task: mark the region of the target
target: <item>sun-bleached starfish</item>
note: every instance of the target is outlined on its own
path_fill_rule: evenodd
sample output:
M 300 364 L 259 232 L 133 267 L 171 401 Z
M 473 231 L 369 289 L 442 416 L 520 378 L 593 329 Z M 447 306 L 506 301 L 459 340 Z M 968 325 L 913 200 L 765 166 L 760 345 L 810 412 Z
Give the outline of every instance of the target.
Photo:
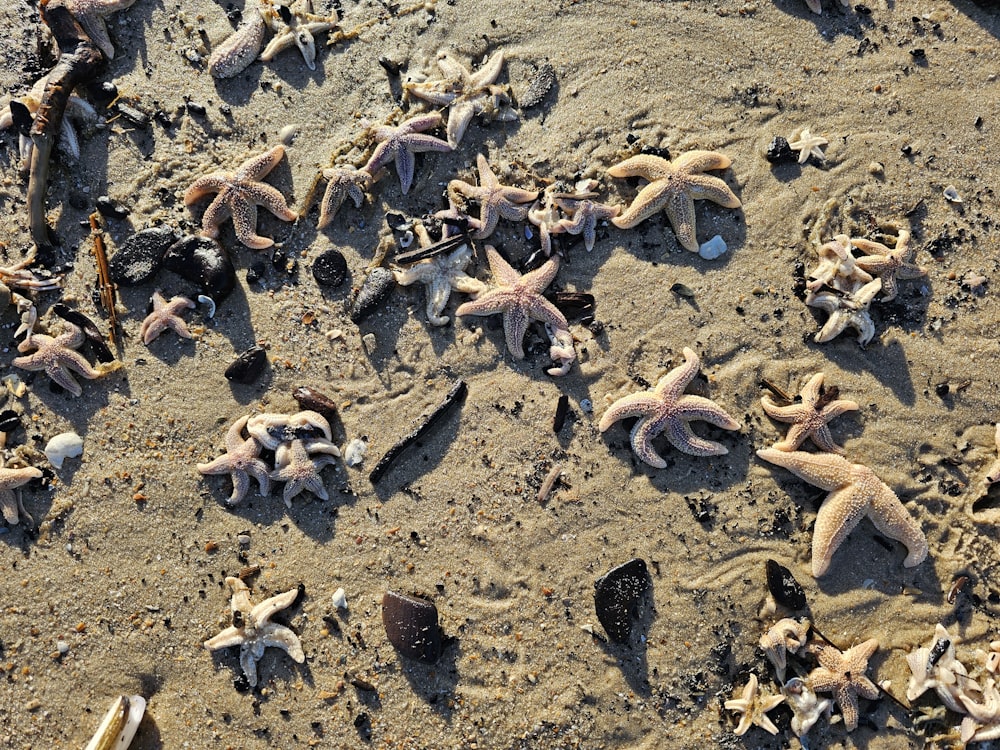
M 562 215 L 554 197 L 555 192 L 559 189 L 558 183 L 554 183 L 543 191 L 529 208 L 527 218 L 530 223 L 538 228 L 540 245 L 542 251 L 547 257 L 552 255 L 552 242 L 551 235 L 561 233 L 565 231 L 561 225 Z
M 94 367 L 76 350 L 86 340 L 83 331 L 74 324 L 64 321 L 67 331 L 56 337 L 29 331 L 26 337 L 18 346 L 18 350 L 23 353 L 36 349 L 31 353 L 13 359 L 12 365 L 21 369 L 32 371 L 44 371 L 50 379 L 74 396 L 81 396 L 82 388 L 73 376 L 74 372 L 87 379 L 95 379 L 121 367 L 121 362 L 101 363 Z
M 725 701 L 724 706 L 726 710 L 738 712 L 741 716 L 738 724 L 734 731 L 734 735 L 741 736 L 747 732 L 752 725 L 756 725 L 773 735 L 777 735 L 779 730 L 767 715 L 769 711 L 782 703 L 786 698 L 782 695 L 766 695 L 759 690 L 758 679 L 756 675 L 751 673 L 747 685 L 743 688 L 740 698 Z
M 245 245 L 253 249 L 264 249 L 274 245 L 273 239 L 260 236 L 256 233 L 257 207 L 263 206 L 280 219 L 291 222 L 297 219 L 297 214 L 289 208 L 282 194 L 273 186 L 261 181 L 278 163 L 284 155 L 284 148 L 279 144 L 266 152 L 247 160 L 235 171 L 218 171 L 197 179 L 184 193 L 184 204 L 189 205 L 211 193 L 218 193 L 205 211 L 202 219 L 203 237 L 218 238 L 220 224 L 231 217 L 237 238 Z
M 814 691 L 831 693 L 842 713 L 846 730 L 850 732 L 857 728 L 859 719 L 858 696 L 873 700 L 880 696 L 879 688 L 866 676 L 869 660 L 879 646 L 878 639 L 871 639 L 842 652 L 830 645 L 817 643 L 811 647 L 820 665 L 808 675 L 806 682 Z
M 805 284 L 808 291 L 819 292 L 826 288 L 841 292 L 850 293 L 872 281 L 873 277 L 857 265 L 857 260 L 852 252 L 852 241 L 848 235 L 838 234 L 830 241 L 820 246 L 817 251 L 819 264 L 809 275 L 809 281 Z
M 928 269 L 915 265 L 912 261 L 916 250 L 909 245 L 911 235 L 908 230 L 899 230 L 895 246 L 891 249 L 879 242 L 858 238 L 852 239 L 850 243 L 864 255 L 856 259 L 856 264 L 864 271 L 881 280 L 882 301 L 890 301 L 896 298 L 898 291 L 897 279 L 913 279 L 926 275 Z
M 513 109 L 509 88 L 495 84 L 504 64 L 503 50 L 498 50 L 474 73 L 444 51 L 439 52 L 437 58 L 438 65 L 445 77 L 441 80 L 433 80 L 404 84 L 405 93 L 436 105 L 449 107 L 449 114 L 446 130 L 449 144 L 456 149 L 472 119 L 476 115 L 492 121 L 514 121 L 518 116 Z
M 796 654 L 806 643 L 811 624 L 808 619 L 798 620 L 791 618 L 784 618 L 773 625 L 759 640 L 759 644 L 774 667 L 779 681 L 783 681 L 787 664 L 787 653 Z
M 326 17 L 313 14 L 312 0 L 292 0 L 290 4 L 273 3 L 269 0 L 262 0 L 261 6 L 263 18 L 274 33 L 274 36 L 260 55 L 260 59 L 266 62 L 272 60 L 279 52 L 292 46 L 297 46 L 308 68 L 314 71 L 316 54 L 315 36 L 337 27 L 337 16 Z
M 446 142 L 424 133 L 442 124 L 440 113 L 414 116 L 396 126 L 381 126 L 375 129 L 374 137 L 378 144 L 363 169 L 375 178 L 390 162 L 394 162 L 399 179 L 402 194 L 406 195 L 413 182 L 415 167 L 415 154 L 425 152 L 451 152 L 453 147 Z
M 632 449 L 640 460 L 655 468 L 663 469 L 668 465 L 652 446 L 652 442 L 661 432 L 676 449 L 694 456 L 714 456 L 728 454 L 728 449 L 722 444 L 696 436 L 688 423 L 692 421 L 704 421 L 726 430 L 738 430 L 740 425 L 714 402 L 704 397 L 683 393 L 700 368 L 700 360 L 697 354 L 687 346 L 683 348 L 685 362 L 662 376 L 653 390 L 624 396 L 610 406 L 600 420 L 599 430 L 604 433 L 617 421 L 633 417 L 641 417 L 631 431 L 630 438 Z
M 770 448 L 757 450 L 757 455 L 764 460 L 782 467 L 809 483 L 830 493 L 819 508 L 814 529 L 812 548 L 812 572 L 815 577 L 822 576 L 829 568 L 833 555 L 864 516 L 868 517 L 877 530 L 886 536 L 904 544 L 908 553 L 903 563 L 904 567 L 914 567 L 926 558 L 928 551 L 927 540 L 920 526 L 907 511 L 894 491 L 878 478 L 872 470 L 864 465 L 851 463 L 843 457 L 834 453 L 817 454 L 800 451 L 785 451 Z
M 789 148 L 794 151 L 798 151 L 798 163 L 802 164 L 808 161 L 811 156 L 824 163 L 826 156 L 820 147 L 828 144 L 828 140 L 820 136 L 815 135 L 810 132 L 809 128 L 802 129 L 796 139 L 789 142 Z
M 787 704 L 793 712 L 791 727 L 796 736 L 801 737 L 808 733 L 809 731 L 824 714 L 829 715 L 832 704 L 831 699 L 820 699 L 805 681 L 797 677 L 793 677 L 782 686 L 782 693 L 786 699 Z
M 140 326 L 140 334 L 144 344 L 148 345 L 162 333 L 167 330 L 173 330 L 179 337 L 191 339 L 192 335 L 180 314 L 184 309 L 192 309 L 196 307 L 194 301 L 182 296 L 174 296 L 168 302 L 162 295 L 159 290 L 155 290 L 152 299 L 153 310 L 144 318 Z
M 271 480 L 284 482 L 283 500 L 287 507 L 291 508 L 291 500 L 303 491 L 308 490 L 321 500 L 328 501 L 330 497 L 319 473 L 325 466 L 337 464 L 335 458 L 340 455 L 339 449 L 332 445 L 334 452 L 309 452 L 305 440 L 295 438 L 279 445 L 275 452 L 275 470 L 270 474 Z
M 63 4 L 70 12 L 87 34 L 109 61 L 115 57 L 115 50 L 108 34 L 104 18 L 116 12 L 129 8 L 136 0 L 63 0 Z
M 358 209 L 363 203 L 366 193 L 372 182 L 372 176 L 367 170 L 355 168 L 351 165 L 341 165 L 322 170 L 322 175 L 328 182 L 321 203 L 320 214 L 317 227 L 322 229 L 329 225 L 339 210 L 345 199 L 349 197 Z
M 570 196 L 563 198 L 556 198 L 556 204 L 570 216 L 561 219 L 559 225 L 561 230 L 573 235 L 583 235 L 585 248 L 589 253 L 593 249 L 596 239 L 596 229 L 598 222 L 615 219 L 621 213 L 621 205 L 611 206 L 596 202 L 590 198 L 584 198 L 578 199 Z
M 765 412 L 772 418 L 782 422 L 791 424 L 784 439 L 774 444 L 774 448 L 785 451 L 795 451 L 808 437 L 821 450 L 840 454 L 844 453 L 843 449 L 834 442 L 828 423 L 835 417 L 848 411 L 858 410 L 860 405 L 850 400 L 836 399 L 837 391 L 833 389 L 823 392 L 824 373 L 816 373 L 802 388 L 799 402 L 783 406 L 776 404 L 766 395 L 761 398 L 761 404 Z
M 237 505 L 245 496 L 249 489 L 251 476 L 258 482 L 260 496 L 264 496 L 270 493 L 270 484 L 269 469 L 266 463 L 259 458 L 263 446 L 253 437 L 243 438 L 243 431 L 247 424 L 249 416 L 242 416 L 228 430 L 225 438 L 226 452 L 207 463 L 200 463 L 195 466 L 199 472 L 206 475 L 230 474 L 232 480 L 233 488 L 231 495 L 227 500 L 228 505 Z
M 269 450 L 277 450 L 280 444 L 297 438 L 306 441 L 307 449 L 312 452 L 314 444 L 322 447 L 323 452 L 334 452 L 336 447 L 331 451 L 332 430 L 327 419 L 317 412 L 310 410 L 304 410 L 291 415 L 272 413 L 262 413 L 251 417 L 247 423 L 247 430 L 261 445 Z
M 707 199 L 727 208 L 740 208 L 742 203 L 722 179 L 703 173 L 708 170 L 720 170 L 729 167 L 732 159 L 718 152 L 695 150 L 682 154 L 670 161 L 656 155 L 640 154 L 611 167 L 607 171 L 612 177 L 621 178 L 639 176 L 649 181 L 639 192 L 629 207 L 611 221 L 618 227 L 624 229 L 631 228 L 662 210 L 665 212 L 680 245 L 690 251 L 697 252 L 699 247 L 696 235 L 695 200 Z
M 987 471 L 984 479 L 987 486 L 995 483 L 1000 482 L 1000 421 L 995 426 L 994 439 L 996 448 L 998 453 L 998 457 L 991 465 Z
M 295 589 L 273 596 L 255 605 L 251 605 L 249 588 L 239 578 L 228 577 L 224 580 L 232 593 L 230 606 L 234 624 L 202 644 L 209 652 L 239 645 L 241 667 L 251 688 L 258 684 L 257 663 L 262 657 L 267 647 L 282 648 L 296 663 L 303 663 L 305 658 L 300 639 L 290 628 L 270 621 L 277 612 L 287 608 L 298 598 L 299 590 Z
M 967 669 L 963 663 L 957 659 L 955 648 L 956 636 L 952 636 L 942 624 L 938 622 L 931 645 L 914 650 L 905 657 L 911 672 L 906 691 L 907 700 L 914 701 L 929 689 L 933 689 L 941 700 L 949 709 L 958 713 L 965 713 L 961 700 L 967 688 L 978 690 L 980 685 L 969 677 Z
M 877 278 L 851 291 L 839 292 L 832 291 L 808 292 L 805 301 L 806 305 L 825 310 L 829 316 L 826 322 L 813 339 L 818 343 L 824 343 L 831 340 L 851 326 L 858 331 L 858 342 L 863 348 L 874 337 L 875 329 L 869 310 L 872 301 L 881 289 L 882 281 Z
M 457 179 L 450 181 L 447 189 L 450 202 L 457 204 L 461 202 L 458 196 L 480 202 L 480 227 L 472 236 L 476 239 L 482 239 L 490 236 L 495 229 L 500 218 L 515 221 L 522 221 L 527 218 L 531 203 L 538 197 L 538 192 L 502 185 L 491 169 L 488 161 L 483 154 L 477 154 L 477 166 L 480 184 L 476 186 Z
M 33 480 L 43 476 L 43 472 L 37 468 L 31 466 L 19 468 L 0 467 L 0 510 L 5 521 L 12 526 L 20 521 L 19 509 L 22 509 L 16 493 L 18 488 Z

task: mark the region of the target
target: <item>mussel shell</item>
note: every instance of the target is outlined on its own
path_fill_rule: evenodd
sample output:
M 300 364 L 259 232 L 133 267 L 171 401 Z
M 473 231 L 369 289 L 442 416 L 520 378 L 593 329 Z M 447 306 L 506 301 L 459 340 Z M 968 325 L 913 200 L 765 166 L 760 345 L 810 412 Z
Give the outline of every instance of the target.
M 394 276 L 388 268 L 378 266 L 370 270 L 351 308 L 350 315 L 352 322 L 359 323 L 367 317 L 385 300 L 396 284 Z
M 382 599 L 382 618 L 388 639 L 395 649 L 403 656 L 431 664 L 437 662 L 442 650 L 442 638 L 436 606 L 426 599 L 411 596 L 388 590 Z
M 238 355 L 234 362 L 229 365 L 224 372 L 225 377 L 230 381 L 246 385 L 254 382 L 259 378 L 265 367 L 267 361 L 265 349 L 258 345 L 254 345 Z
M 328 420 L 328 422 L 333 422 L 337 416 L 337 405 L 329 396 L 310 386 L 297 386 L 292 393 L 293 397 L 302 409 L 314 411 L 318 413 Z
M 635 558 L 611 570 L 595 582 L 595 610 L 599 620 L 612 641 L 619 643 L 629 643 L 633 627 L 640 617 L 640 608 L 647 593 L 653 585 L 645 562 L 640 558 Z
M 772 559 L 766 559 L 766 577 L 768 589 L 777 603 L 792 610 L 802 610 L 807 608 L 807 599 L 804 591 L 789 569 Z
M 134 234 L 123 242 L 120 248 L 108 262 L 109 274 L 113 282 L 122 286 L 132 286 L 146 282 L 153 277 L 162 265 L 165 253 L 177 240 L 177 235 L 171 227 L 165 225 L 146 229 Z
M 202 293 L 218 301 L 223 299 L 234 289 L 236 282 L 235 268 L 228 254 L 219 242 L 211 238 L 191 235 L 182 238 L 168 248 L 164 257 L 164 267 L 198 286 Z

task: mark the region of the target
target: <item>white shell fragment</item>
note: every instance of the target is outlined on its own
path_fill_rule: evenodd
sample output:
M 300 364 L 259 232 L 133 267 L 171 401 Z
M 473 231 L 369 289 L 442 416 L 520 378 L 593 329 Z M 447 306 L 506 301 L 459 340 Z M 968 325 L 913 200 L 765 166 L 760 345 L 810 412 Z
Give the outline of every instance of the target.
M 332 602 L 335 607 L 342 610 L 346 610 L 348 609 L 345 589 L 341 587 L 335 591 L 332 597 Z
M 727 252 L 728 246 L 720 235 L 716 235 L 701 245 L 698 252 L 701 257 L 709 260 L 716 259 Z
M 957 190 L 953 185 L 949 185 L 944 189 L 943 194 L 946 200 L 952 203 L 962 203 L 963 201 Z
M 141 696 L 137 695 L 127 696 L 121 695 L 115 699 L 102 721 L 97 731 L 84 750 L 126 750 L 129 746 L 137 731 L 145 712 L 146 700 Z
M 206 318 L 210 319 L 214 317 L 216 310 L 216 304 L 213 298 L 205 295 L 198 295 L 197 299 L 199 303 L 207 306 Z
M 61 469 L 64 459 L 79 457 L 83 452 L 83 439 L 74 432 L 66 432 L 57 435 L 50 439 L 44 449 L 45 456 L 51 465 L 57 469 Z
M 361 439 L 355 438 L 349 442 L 344 451 L 344 458 L 345 462 L 349 467 L 353 467 L 362 463 L 367 450 L 367 444 Z

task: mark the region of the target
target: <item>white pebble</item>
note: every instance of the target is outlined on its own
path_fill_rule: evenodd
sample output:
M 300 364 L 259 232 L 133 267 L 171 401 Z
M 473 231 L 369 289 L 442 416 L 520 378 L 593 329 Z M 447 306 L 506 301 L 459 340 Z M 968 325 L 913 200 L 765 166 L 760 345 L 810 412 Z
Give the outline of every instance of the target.
M 289 124 L 279 129 L 278 138 L 285 146 L 291 146 L 298 133 L 298 126 L 294 124 Z
M 702 258 L 710 260 L 715 259 L 726 253 L 728 249 L 727 245 L 720 235 L 716 235 L 706 242 L 701 245 L 699 249 L 699 254 Z
M 69 644 L 66 641 L 60 640 L 57 643 L 57 649 L 60 654 L 64 655 L 69 652 L 70 648 Z
M 949 185 L 944 189 L 943 194 L 946 200 L 953 203 L 963 203 L 962 199 L 957 190 L 953 185 Z
M 344 451 L 344 458 L 345 462 L 349 467 L 353 467 L 362 463 L 367 449 L 367 444 L 361 439 L 355 438 L 349 442 Z
M 332 602 L 335 607 L 339 609 L 346 610 L 348 609 L 345 589 L 341 587 L 335 591 L 332 597 Z
M 49 463 L 56 469 L 61 469 L 64 459 L 77 457 L 83 454 L 83 439 L 74 432 L 65 432 L 53 437 L 44 448 L 44 452 Z

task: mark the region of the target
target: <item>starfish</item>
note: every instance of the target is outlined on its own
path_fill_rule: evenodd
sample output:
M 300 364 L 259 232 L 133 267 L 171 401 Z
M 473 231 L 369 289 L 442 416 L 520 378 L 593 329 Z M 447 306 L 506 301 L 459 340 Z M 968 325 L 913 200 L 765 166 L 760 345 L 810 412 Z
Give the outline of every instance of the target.
M 877 530 L 890 538 L 901 542 L 906 546 L 908 553 L 903 567 L 914 567 L 926 558 L 928 551 L 927 540 L 919 525 L 906 510 L 893 490 L 880 480 L 869 467 L 852 463 L 836 453 L 815 454 L 799 451 L 784 451 L 770 448 L 757 450 L 757 455 L 764 460 L 782 467 L 809 483 L 830 493 L 820 506 L 815 523 L 812 548 L 812 572 L 815 577 L 822 576 L 828 569 L 834 553 L 864 516 L 868 516 Z
M 279 52 L 292 46 L 297 46 L 309 70 L 315 70 L 316 49 L 314 36 L 336 28 L 338 18 L 313 15 L 312 0 L 297 0 L 302 3 L 300 8 L 291 9 L 299 3 L 294 0 L 289 5 L 279 4 L 275 5 L 269 0 L 262 0 L 262 13 L 265 20 L 275 35 L 260 55 L 260 59 L 266 62 L 272 60 Z
M 985 484 L 988 486 L 1000 481 L 1000 457 L 997 458 L 989 468 L 985 476 Z M 995 425 L 995 445 L 998 452 L 998 456 L 1000 456 L 1000 422 Z
M 257 57 L 263 45 L 266 24 L 260 7 L 249 9 L 244 5 L 245 14 L 241 24 L 220 44 L 214 48 L 207 62 L 207 70 L 214 78 L 233 78 L 247 68 Z
M 818 248 L 819 266 L 810 273 L 810 280 L 806 285 L 807 291 L 820 292 L 824 287 L 843 292 L 850 292 L 873 280 L 873 277 L 857 265 L 857 260 L 851 251 L 853 247 L 852 242 L 848 235 L 838 234 L 833 240 L 822 245 Z
M 490 236 L 495 229 L 500 218 L 515 221 L 522 221 L 527 218 L 531 203 L 539 197 L 537 192 L 501 185 L 484 155 L 477 154 L 477 165 L 480 183 L 478 187 L 457 179 L 450 181 L 448 185 L 448 194 L 451 201 L 457 203 L 455 196 L 459 195 L 480 202 L 480 228 L 471 236 L 476 239 L 482 239 Z
M 573 235 L 583 235 L 585 247 L 588 252 L 592 251 L 596 238 L 596 228 L 599 221 L 614 220 L 621 212 L 621 205 L 610 206 L 596 202 L 588 198 L 580 199 L 569 197 L 556 199 L 556 203 L 560 208 L 570 214 L 570 218 L 561 219 L 559 225 L 561 230 Z
M 718 152 L 696 150 L 682 154 L 671 161 L 652 155 L 637 155 L 609 168 L 608 175 L 619 178 L 640 176 L 649 181 L 642 189 L 625 212 L 611 220 L 619 228 L 625 229 L 633 227 L 661 210 L 665 212 L 680 244 L 689 251 L 698 252 L 699 246 L 696 236 L 695 200 L 707 199 L 728 208 L 739 208 L 742 204 L 725 182 L 718 178 L 702 173 L 708 170 L 726 169 L 731 163 L 730 158 Z
M 292 415 L 265 413 L 256 415 L 247 422 L 247 432 L 265 448 L 275 450 L 283 443 L 295 439 L 305 440 L 310 451 L 312 450 L 312 442 L 325 445 L 332 445 L 332 432 L 328 420 L 315 411 L 305 410 Z
M 109 37 L 105 23 L 104 18 L 116 12 L 129 8 L 136 0 L 63 0 L 63 5 L 77 21 L 86 33 L 109 61 L 115 57 L 115 49 Z
M 910 231 L 900 229 L 894 249 L 890 249 L 883 244 L 865 239 L 852 239 L 852 245 L 865 255 L 856 259 L 856 264 L 864 271 L 881 279 L 882 301 L 890 301 L 896 298 L 898 291 L 897 279 L 912 279 L 926 275 L 928 269 L 913 264 L 912 261 L 915 251 L 909 247 Z
M 415 154 L 423 152 L 452 152 L 452 146 L 447 143 L 424 132 L 441 125 L 441 116 L 437 113 L 427 115 L 419 115 L 409 119 L 396 126 L 379 126 L 374 133 L 375 140 L 379 142 L 363 169 L 374 177 L 391 162 L 394 161 L 400 184 L 402 194 L 406 194 L 412 185 L 415 168 Z
M 66 321 L 67 331 L 59 336 L 54 337 L 29 331 L 27 336 L 18 346 L 18 350 L 23 353 L 36 349 L 32 353 L 16 358 L 12 361 L 13 366 L 30 371 L 45 371 L 49 378 L 74 396 L 81 396 L 82 388 L 72 375 L 73 371 L 87 379 L 95 379 L 120 367 L 120 362 L 102 363 L 95 368 L 75 349 L 82 345 L 85 339 L 83 331 L 77 326 Z
M 500 286 L 481 293 L 475 300 L 463 303 L 456 311 L 457 316 L 471 315 L 484 316 L 502 313 L 507 348 L 516 360 L 524 359 L 523 340 L 530 319 L 544 322 L 552 344 L 549 357 L 561 364 L 546 371 L 552 376 L 565 375 L 576 356 L 566 318 L 541 292 L 555 279 L 559 266 L 558 257 L 552 257 L 539 268 L 523 275 L 514 270 L 492 246 L 486 245 L 486 253 L 491 272 Z
M 819 699 L 816 694 L 805 681 L 797 677 L 793 677 L 785 683 L 782 689 L 782 693 L 793 713 L 791 724 L 793 732 L 799 737 L 805 736 L 824 713 L 829 714 L 832 703 L 829 699 Z
M 300 639 L 290 628 L 270 621 L 276 613 L 288 607 L 297 599 L 299 591 L 295 589 L 271 597 L 258 604 L 251 606 L 248 586 L 238 578 L 228 576 L 225 580 L 232 593 L 230 605 L 234 624 L 202 644 L 209 651 L 236 646 L 240 646 L 240 664 L 250 687 L 256 687 L 258 682 L 257 665 L 267 647 L 277 647 L 285 650 L 296 663 L 303 663 L 305 658 Z
M 811 155 L 821 162 L 824 162 L 826 158 L 824 153 L 820 147 L 828 144 L 827 139 L 812 134 L 807 127 L 801 131 L 796 140 L 790 141 L 788 145 L 791 150 L 799 152 L 798 159 L 799 165 L 807 162 Z
M 807 618 L 800 621 L 793 618 L 784 618 L 776 623 L 761 637 L 759 644 L 774 667 L 779 680 L 784 680 L 787 663 L 786 653 L 796 654 L 805 645 L 811 624 Z
M 817 14 L 822 14 L 821 0 L 804 0 L 811 11 Z M 840 0 L 841 4 L 845 7 L 850 7 L 850 0 Z
M 444 51 L 438 53 L 437 62 L 445 78 L 440 80 L 409 83 L 404 86 L 405 93 L 439 106 L 448 106 L 449 114 L 446 130 L 449 144 L 456 149 L 472 119 L 477 114 L 490 120 L 515 121 L 518 115 L 512 109 L 509 88 L 494 84 L 503 67 L 504 56 L 500 49 L 491 56 L 475 74 Z
M 225 438 L 226 453 L 207 463 L 197 464 L 196 468 L 201 474 L 211 475 L 230 474 L 234 490 L 226 503 L 231 506 L 238 504 L 245 496 L 249 489 L 251 476 L 258 482 L 260 497 L 270 493 L 270 479 L 268 465 L 259 458 L 262 446 L 254 437 L 243 438 L 242 433 L 247 424 L 249 417 L 244 415 L 230 427 Z
M 907 655 L 906 659 L 911 672 L 906 691 L 907 699 L 912 702 L 929 689 L 934 689 L 943 703 L 951 710 L 960 713 L 966 713 L 961 701 L 968 686 L 978 691 L 979 685 L 968 676 L 967 668 L 956 658 L 955 647 L 955 637 L 951 636 L 943 625 L 938 622 L 931 646 L 918 648 Z
M 218 193 L 204 213 L 202 223 L 202 236 L 217 238 L 219 234 L 219 225 L 231 216 L 237 237 L 244 245 L 253 249 L 264 249 L 274 245 L 273 239 L 263 237 L 256 234 L 257 206 L 263 206 L 280 219 L 291 222 L 297 218 L 297 214 L 289 208 L 284 198 L 276 188 L 260 181 L 278 164 L 284 154 L 284 147 L 279 145 L 262 154 L 254 157 L 244 162 L 236 172 L 219 171 L 197 179 L 184 193 L 184 202 L 187 206 L 211 193 Z
M 882 283 L 881 279 L 875 279 L 852 291 L 841 293 L 829 291 L 823 291 L 818 293 L 808 292 L 805 301 L 806 305 L 823 309 L 829 314 L 829 318 L 813 339 L 819 344 L 832 340 L 850 326 L 858 331 L 858 343 L 863 347 L 873 338 L 875 331 L 874 324 L 870 316 L 869 307 L 876 294 L 880 291 Z
M 185 322 L 180 316 L 182 310 L 195 308 L 195 303 L 186 297 L 174 296 L 168 303 L 157 289 L 152 296 L 153 309 L 141 323 L 140 332 L 144 344 L 148 345 L 162 333 L 168 329 L 173 330 L 180 337 L 189 339 L 193 337 Z
M 318 228 L 323 229 L 333 220 L 346 198 L 350 197 L 356 208 L 360 208 L 372 180 L 371 174 L 363 169 L 358 169 L 350 165 L 343 165 L 322 170 L 322 176 L 328 181 L 321 204 Z
M 785 451 L 796 451 L 807 437 L 823 451 L 844 454 L 843 450 L 834 441 L 827 423 L 835 417 L 848 411 L 858 410 L 859 406 L 855 401 L 835 399 L 838 394 L 836 387 L 824 393 L 822 389 L 824 373 L 816 373 L 804 386 L 800 394 L 800 403 L 780 406 L 771 401 L 766 395 L 761 398 L 761 404 L 765 412 L 772 418 L 791 425 L 783 441 L 774 444 L 774 448 Z
M 552 254 L 551 235 L 565 231 L 561 225 L 562 217 L 555 199 L 555 191 L 559 189 L 558 183 L 553 183 L 542 192 L 537 200 L 530 206 L 527 216 L 528 221 L 539 229 L 540 248 L 548 258 Z
M 740 720 L 733 734 L 739 736 L 745 734 L 749 729 L 751 725 L 755 725 L 774 735 L 778 734 L 778 729 L 766 714 L 786 700 L 783 695 L 765 695 L 759 692 L 757 675 L 751 673 L 748 683 L 743 689 L 740 698 L 725 701 L 724 706 L 725 710 L 735 711 L 741 714 Z
M 17 489 L 32 480 L 43 476 L 43 472 L 35 467 L 12 468 L 0 467 L 0 510 L 6 522 L 12 526 L 19 522 L 19 510 L 24 510 L 16 494 Z
M 272 480 L 286 482 L 283 497 L 285 505 L 290 508 L 292 499 L 305 490 L 312 492 L 315 496 L 324 501 L 329 500 L 329 496 L 319 472 L 326 466 L 335 464 L 335 457 L 340 455 L 339 449 L 333 454 L 323 453 L 314 458 L 307 449 L 306 442 L 300 439 L 293 439 L 279 445 L 275 452 L 275 470 L 270 475 Z
M 831 692 L 843 716 L 846 730 L 850 732 L 857 728 L 859 716 L 858 709 L 858 696 L 871 700 L 878 699 L 881 690 L 865 675 L 868 668 L 868 661 L 879 646 L 877 639 L 871 639 L 842 652 L 830 645 L 818 644 L 812 648 L 820 665 L 807 676 L 807 683 L 815 692 Z
M 696 420 L 705 421 L 726 430 L 738 430 L 739 424 L 714 402 L 706 398 L 684 393 L 686 387 L 696 375 L 700 367 L 700 358 L 689 347 L 682 350 L 686 362 L 662 376 L 653 391 L 627 395 L 614 402 L 603 415 L 598 430 L 605 432 L 617 421 L 633 417 L 641 417 L 630 433 L 631 446 L 638 458 L 650 466 L 661 469 L 666 467 L 666 462 L 653 448 L 651 441 L 663 432 L 670 443 L 680 451 L 693 456 L 712 456 L 728 454 L 728 449 L 719 443 L 699 437 L 692 431 L 688 423 Z

